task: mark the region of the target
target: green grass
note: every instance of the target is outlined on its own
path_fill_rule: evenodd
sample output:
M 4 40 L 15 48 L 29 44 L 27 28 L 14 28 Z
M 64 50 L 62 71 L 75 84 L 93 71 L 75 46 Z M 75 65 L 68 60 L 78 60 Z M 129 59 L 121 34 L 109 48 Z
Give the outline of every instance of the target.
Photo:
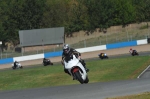
M 117 97 L 113 98 L 106 98 L 109 99 L 150 99 L 150 92 L 146 92 L 144 93 L 138 94 L 126 96 Z
M 24 89 L 32 88 L 52 86 L 58 86 L 76 84 L 80 84 L 78 81 L 72 80 L 72 77 L 65 73 L 64 73 L 62 65 L 47 66 L 45 67 L 41 65 L 42 66 L 40 66 L 33 68 L 27 68 L 15 70 L 8 70 L 0 71 L 0 89 L 1 91 L 5 90 L 9 90 Z M 114 59 L 103 60 L 99 60 L 87 61 L 86 60 L 87 66 L 90 70 L 89 74 L 88 72 L 89 80 L 90 80 L 89 83 L 99 82 L 103 82 L 117 80 L 133 79 L 137 77 L 150 63 L 150 56 L 133 56 L 135 57 L 130 56 L 130 57 Z

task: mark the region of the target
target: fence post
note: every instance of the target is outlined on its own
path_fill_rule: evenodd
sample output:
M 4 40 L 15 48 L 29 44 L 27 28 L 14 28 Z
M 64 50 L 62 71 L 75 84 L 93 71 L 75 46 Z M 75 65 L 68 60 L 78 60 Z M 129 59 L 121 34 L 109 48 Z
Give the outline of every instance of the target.
M 100 41 L 100 46 L 101 44 L 101 39 Z
M 128 31 L 125 26 L 127 38 L 127 41 L 129 41 Z
M 86 40 L 84 40 L 84 47 L 86 47 Z
M 0 49 L 1 55 L 1 60 L 2 58 L 2 46 Z M 2 45 L 2 42 L 0 40 L 0 45 Z
M 107 34 L 105 34 L 106 38 L 106 45 L 108 43 L 107 38 Z
M 1 60 L 2 58 L 2 49 L 1 51 Z
M 23 57 L 23 51 L 24 53 L 23 47 L 21 47 L 21 52 Z

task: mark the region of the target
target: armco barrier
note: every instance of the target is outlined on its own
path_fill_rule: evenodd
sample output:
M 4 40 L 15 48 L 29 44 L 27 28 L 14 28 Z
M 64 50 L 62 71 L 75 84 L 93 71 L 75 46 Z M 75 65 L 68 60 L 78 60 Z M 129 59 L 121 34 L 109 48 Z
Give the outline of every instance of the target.
M 108 44 L 106 45 L 106 49 L 110 49 L 119 48 L 131 46 L 136 46 L 137 45 L 137 41 L 132 41 L 128 42 L 121 42 L 112 44 Z
M 14 56 L 13 61 L 21 61 L 34 60 L 44 58 L 44 54 L 38 54 L 34 55 L 31 55 L 18 57 L 15 57 Z
M 144 40 L 137 40 L 137 45 L 148 44 L 148 43 L 147 39 L 142 39 Z
M 97 46 L 84 48 L 76 49 L 77 51 L 81 53 L 88 52 L 96 51 L 101 50 L 106 50 L 106 45 L 100 45 L 102 46 Z
M 62 55 L 62 51 L 58 51 L 60 52 L 54 52 L 44 53 L 44 57 L 47 58 L 60 56 Z
M 84 48 L 76 49 L 78 51 L 82 53 L 87 52 L 102 50 L 112 49 L 124 47 L 133 46 L 144 44 L 148 44 L 147 39 L 142 40 L 132 41 L 126 42 L 122 42 L 111 44 L 97 46 Z M 62 51 L 57 51 L 59 52 L 52 52 L 40 54 L 34 55 L 25 56 L 10 58 L 2 59 L 0 60 L 0 64 L 5 64 L 14 62 L 15 60 L 20 61 L 34 60 L 36 59 L 47 58 L 60 56 L 62 55 Z
M 12 63 L 13 62 L 13 58 L 5 58 L 7 59 L 2 59 L 0 60 L 0 64 L 5 64 Z

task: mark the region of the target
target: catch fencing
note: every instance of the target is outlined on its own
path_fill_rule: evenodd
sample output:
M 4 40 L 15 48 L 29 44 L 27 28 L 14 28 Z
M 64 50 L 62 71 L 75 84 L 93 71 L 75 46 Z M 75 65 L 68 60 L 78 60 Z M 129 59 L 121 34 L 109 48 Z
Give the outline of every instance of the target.
M 82 53 L 96 51 L 103 50 L 112 49 L 126 47 L 131 46 L 135 46 L 149 43 L 147 41 L 147 39 L 143 39 L 143 40 L 132 41 L 128 42 L 122 42 L 110 44 L 103 45 L 90 47 L 85 48 L 81 48 L 77 49 L 76 50 Z M 35 55 L 23 56 L 10 58 L 2 59 L 0 60 L 0 64 L 6 64 L 14 62 L 15 60 L 19 61 L 23 61 L 32 60 L 44 58 L 50 58 L 60 56 L 62 55 L 62 51 L 57 51 L 59 52 L 52 52 L 40 54 Z
M 129 25 L 125 27 L 119 26 L 113 26 L 107 29 L 107 32 L 103 32 L 98 29 L 97 29 L 94 31 L 86 32 L 88 31 L 81 31 L 73 33 L 72 37 L 65 37 L 65 43 L 69 44 L 72 47 L 76 49 L 83 48 L 88 48 L 94 46 L 109 45 L 120 42 L 130 42 L 138 40 L 146 39 L 150 38 L 150 28 L 148 24 L 150 24 L 150 22 L 148 23 L 144 22 L 139 24 L 129 24 Z M 57 52 L 62 50 L 62 44 L 50 45 L 51 46 L 45 45 L 43 43 L 43 45 L 32 48 L 31 46 L 31 49 L 27 50 L 27 48 L 23 48 L 22 52 L 20 53 L 13 50 L 7 51 L 7 50 L 2 53 L 1 51 L 0 55 L 0 59 L 15 57 L 31 55 L 46 53 L 53 52 Z

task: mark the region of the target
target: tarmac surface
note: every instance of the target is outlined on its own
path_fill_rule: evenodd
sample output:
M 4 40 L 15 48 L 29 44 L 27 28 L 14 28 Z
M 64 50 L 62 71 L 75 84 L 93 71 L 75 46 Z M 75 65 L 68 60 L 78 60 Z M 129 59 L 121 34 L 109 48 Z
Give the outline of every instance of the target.
M 136 94 L 140 94 L 146 92 L 150 92 L 150 79 L 145 79 L 139 78 L 141 79 L 123 80 L 119 81 L 103 82 L 94 83 L 84 84 L 79 84 L 62 86 L 50 87 L 43 88 L 39 88 L 23 90 L 8 91 L 0 92 L 0 98 L 3 99 L 105 99 L 114 97 L 130 95 Z

